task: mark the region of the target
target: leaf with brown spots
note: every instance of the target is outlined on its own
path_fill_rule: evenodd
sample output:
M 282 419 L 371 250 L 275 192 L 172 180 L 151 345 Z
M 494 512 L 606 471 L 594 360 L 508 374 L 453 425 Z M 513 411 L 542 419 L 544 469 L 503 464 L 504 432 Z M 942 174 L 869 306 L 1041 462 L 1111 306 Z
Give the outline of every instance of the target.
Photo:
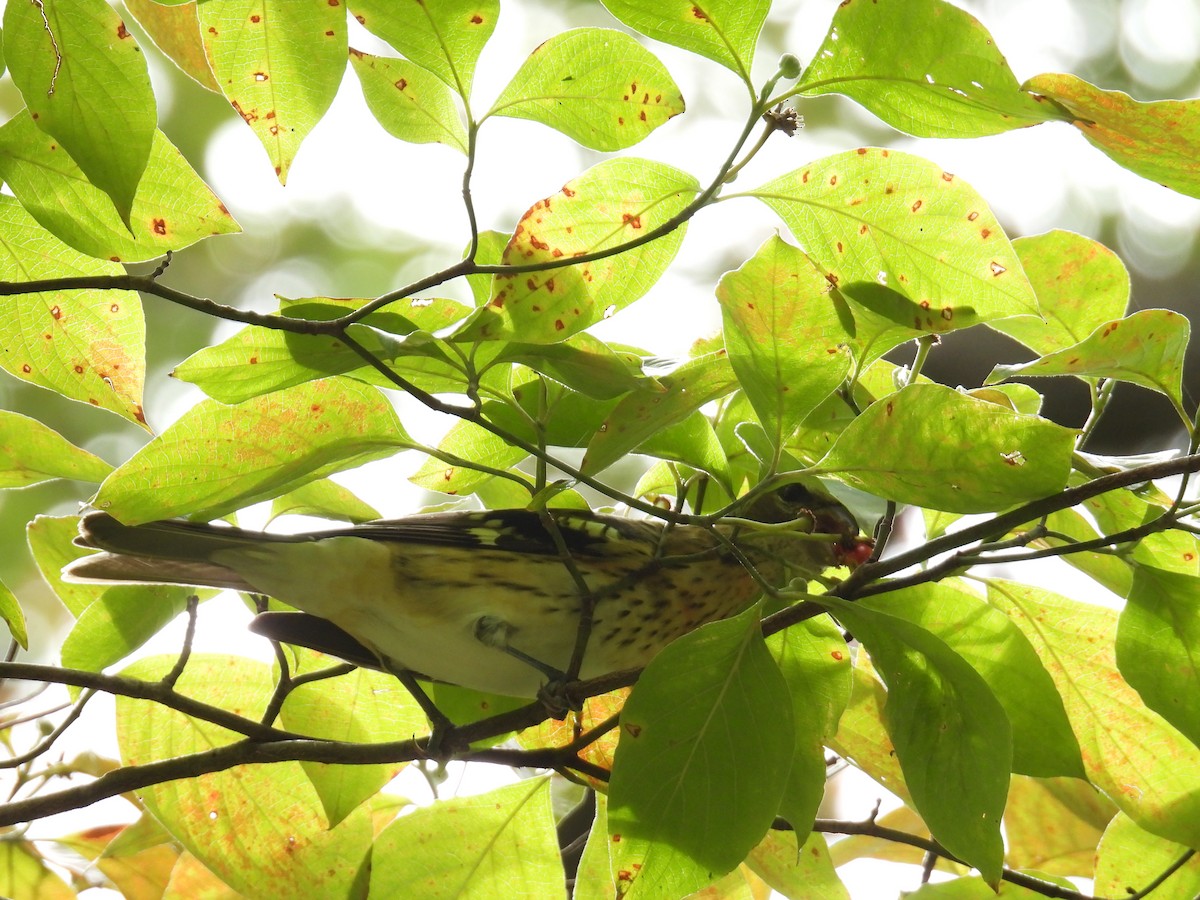
M 1021 316 L 990 323 L 990 327 L 1014 338 L 1039 354 L 1046 354 L 1082 341 L 1097 327 L 1124 314 L 1130 295 L 1130 276 L 1119 257 L 1099 242 L 1072 232 L 1056 230 L 1041 235 L 1017 238 L 1013 245 L 1038 298 L 1041 316 Z
M 0 318 L 0 366 L 22 380 L 56 391 L 69 399 L 107 409 L 146 428 L 141 402 L 145 370 L 145 327 L 139 295 L 132 292 L 85 290 L 16 295 L 7 299 L 8 314 Z M 44 230 L 10 197 L 0 197 L 0 280 L 15 282 L 84 275 L 123 275 L 120 265 L 83 256 Z
M 1037 300 L 1013 248 L 984 199 L 962 179 L 948 175 L 939 166 L 920 157 L 888 149 L 858 148 L 816 161 L 749 192 L 777 211 L 810 257 L 825 271 L 828 283 L 853 300 L 899 326 L 920 332 L 945 333 L 995 319 L 1038 312 Z
M 1200 197 L 1200 99 L 1140 102 L 1119 91 L 1106 91 L 1069 74 L 1041 74 L 1027 81 L 1023 88 L 1050 98 L 1065 107 L 1074 118 L 1072 124 L 1094 145 L 1120 165 L 1143 177 L 1191 197 Z
M 1064 488 L 1070 470 L 1075 431 L 1038 417 L 1021 415 L 938 384 L 913 384 L 875 402 L 844 429 L 817 468 L 870 493 L 900 502 L 953 512 L 980 513 L 1006 509 L 1018 503 L 1048 496 Z
M 684 102 L 678 87 L 660 61 L 629 35 L 608 29 L 583 28 L 559 34 L 538 47 L 505 88 L 488 114 L 530 119 L 555 128 L 589 148 L 606 151 L 620 150 L 633 146 L 671 118 L 684 111 Z
M 444 800 L 397 818 L 380 833 L 372 846 L 370 872 L 370 896 L 401 898 L 493 898 L 521 895 L 549 900 L 566 900 L 565 880 L 556 837 L 549 776 L 538 776 L 481 794 Z
M 279 0 L 225 0 L 219 3 L 201 3 L 198 10 L 207 59 L 224 95 L 262 143 L 281 183 L 286 183 L 287 174 L 301 144 L 332 103 L 346 66 L 347 44 L 345 9 L 339 4 Z
M 1063 118 L 1062 112 L 1051 103 L 1043 103 L 1023 90 L 984 26 L 968 13 L 943 0 L 910 0 L 878 3 L 867 0 L 849 0 L 839 5 L 826 38 L 796 89 L 805 96 L 838 93 L 850 97 L 893 127 L 919 137 L 973 137 L 989 135 Z
M 722 308 L 725 344 L 738 379 L 764 425 L 774 447 L 779 448 L 809 414 L 846 380 L 853 360 L 847 344 L 850 340 L 823 276 L 802 251 L 773 236 L 739 269 L 724 276 L 717 287 L 717 296 Z
M 116 262 L 133 262 L 154 259 L 169 250 L 179 250 L 211 235 L 235 233 L 241 229 L 225 207 L 161 131 L 155 133 L 150 158 L 135 195 L 127 228 L 98 188 L 91 184 L 68 154 L 34 125 L 27 111 L 20 112 L 0 128 L 0 176 L 38 223 L 74 248 L 90 256 Z
M 38 127 L 61 143 L 93 185 L 109 196 L 120 219 L 127 223 L 138 186 L 151 152 L 157 121 L 156 103 L 143 53 L 109 4 L 101 0 L 79 0 L 67 3 L 7 3 L 3 23 L 6 54 L 10 73 Z
M 348 896 L 374 836 L 370 803 L 362 805 L 337 827 L 331 827 L 316 791 L 299 762 L 285 762 L 263 767 L 240 767 L 149 787 L 139 797 L 169 832 L 233 889 L 245 895 Z M 116 703 L 116 731 L 125 765 L 148 764 L 228 745 L 241 736 L 152 702 L 123 697 Z M 178 684 L 191 697 L 253 719 L 261 716 L 272 691 L 272 672 L 266 664 L 236 657 L 193 654 Z M 151 681 L 161 679 L 174 664 L 174 656 L 157 656 L 138 661 L 121 672 L 127 677 Z
M 469 97 L 476 65 L 480 53 L 495 29 L 500 12 L 499 0 L 437 0 L 431 3 L 420 0 L 349 0 L 350 11 L 367 30 L 381 38 L 414 63 L 432 72 L 460 96 Z
M 405 432 L 389 402 L 378 389 L 348 378 L 333 378 L 306 383 L 231 406 L 204 399 L 112 473 L 102 485 L 94 504 L 130 525 L 190 513 L 213 519 L 331 474 L 393 455 L 399 450 L 416 446 Z
M 360 379 L 389 389 L 396 386 L 380 373 L 364 365 L 362 359 L 334 336 L 300 335 L 261 326 L 248 326 L 219 344 L 199 350 L 174 368 L 172 376 L 197 385 L 210 397 L 231 404 L 322 377 L 353 372 Z M 439 298 L 406 298 L 368 316 L 362 324 L 351 326 L 350 333 L 377 358 L 388 363 L 395 371 L 429 391 L 460 391 L 467 378 L 443 348 L 441 341 L 429 334 L 462 318 L 469 309 L 454 301 Z M 343 298 L 308 298 L 293 300 L 282 299 L 280 313 L 291 317 L 328 320 L 360 308 L 367 300 Z M 396 341 L 390 334 L 406 335 L 405 341 Z
M 658 162 L 633 158 L 617 158 L 600 163 L 564 186 L 559 193 L 538 202 L 523 215 L 503 255 L 505 265 L 525 265 L 566 259 L 614 247 L 647 234 L 684 209 L 699 192 L 699 184 L 691 175 Z M 550 344 L 567 338 L 627 306 L 646 293 L 663 274 L 682 242 L 685 228 L 681 225 L 658 239 L 621 253 L 578 265 L 494 277 L 491 300 L 454 335 L 459 341 L 508 340 Z
M 361 743 L 379 743 L 424 733 L 427 721 L 414 700 L 397 692 L 394 675 L 365 668 L 359 668 L 343 676 L 302 684 L 289 693 L 280 712 L 280 726 L 290 731 L 326 740 Z M 317 793 L 330 828 L 334 828 L 348 818 L 365 801 L 374 795 L 404 768 L 404 763 L 334 766 L 303 761 L 301 765 Z M 331 664 L 328 656 L 302 648 L 295 648 L 295 674 L 302 675 L 320 670 Z
M 642 34 L 711 59 L 735 72 L 748 84 L 757 40 L 770 8 L 770 0 L 601 0 L 614 17 Z
M 221 90 L 212 73 L 205 54 L 200 29 L 196 2 L 186 2 L 169 6 L 150 0 L 125 0 L 124 4 L 151 38 L 158 49 L 187 75 L 202 86 L 216 93 Z
M 1190 421 L 1182 401 L 1182 377 L 1184 358 L 1190 333 L 1190 325 L 1186 317 L 1172 310 L 1140 310 L 1127 317 L 1102 324 L 1084 340 L 1028 363 L 996 366 L 986 380 L 988 384 L 1014 377 L 1073 375 L 1082 378 L 1108 378 L 1139 385 L 1166 395 L 1186 424 Z
M 474 422 L 457 421 L 436 446 L 440 453 L 461 459 L 461 464 L 430 455 L 419 470 L 408 478 L 410 482 L 428 491 L 456 496 L 469 496 L 478 485 L 493 477 L 490 473 L 472 467 L 470 463 L 475 462 L 493 469 L 507 470 L 528 456 L 526 451 L 513 445 Z
M 1190 847 L 1200 842 L 1200 798 L 1196 773 L 1200 771 L 1200 749 L 1147 707 L 1119 671 L 1115 656 L 1117 613 L 1110 609 L 1069 599 L 1044 589 L 1009 581 L 989 580 L 988 603 L 1008 615 L 1030 640 L 1054 681 L 1081 749 L 1087 779 L 1144 829 Z
M 377 56 L 350 49 L 350 62 L 359 79 L 369 109 L 381 126 L 395 137 L 413 143 L 440 142 L 467 154 L 467 138 L 453 94 L 442 82 L 429 72 L 408 61 Z

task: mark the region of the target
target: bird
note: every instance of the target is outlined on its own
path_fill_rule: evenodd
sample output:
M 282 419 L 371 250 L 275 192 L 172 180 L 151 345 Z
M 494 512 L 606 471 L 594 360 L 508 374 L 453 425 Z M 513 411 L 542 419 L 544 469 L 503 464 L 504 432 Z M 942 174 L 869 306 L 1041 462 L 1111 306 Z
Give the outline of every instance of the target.
M 854 516 L 823 489 L 793 483 L 763 495 L 737 513 L 742 522 L 719 521 L 711 527 L 567 508 L 441 511 L 287 536 L 183 519 L 127 525 L 102 510 L 82 515 L 76 545 L 101 551 L 73 561 L 63 571 L 71 581 L 194 585 L 267 595 L 299 611 L 261 613 L 250 628 L 262 635 L 333 654 L 349 662 L 518 698 L 536 697 L 571 665 L 584 605 L 591 605 L 592 621 L 577 677 L 582 680 L 644 666 L 669 642 L 701 625 L 744 611 L 762 592 L 762 582 L 778 588 L 793 578 L 811 579 L 839 563 L 862 543 Z M 743 520 L 795 524 L 796 528 L 755 529 Z

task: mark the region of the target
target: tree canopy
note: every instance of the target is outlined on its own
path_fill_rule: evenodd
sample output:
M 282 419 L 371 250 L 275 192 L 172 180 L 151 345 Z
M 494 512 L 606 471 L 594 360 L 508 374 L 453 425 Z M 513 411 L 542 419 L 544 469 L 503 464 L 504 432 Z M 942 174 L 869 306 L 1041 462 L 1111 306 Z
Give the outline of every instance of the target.
M 2 507 L 70 623 L 43 665 L 17 657 L 53 629 L 20 587 L 0 589 L 12 650 L 0 669 L 10 699 L 2 727 L 10 796 L 0 807 L 0 895 L 63 898 L 102 882 L 129 897 L 684 896 L 849 896 L 837 868 L 859 858 L 924 866 L 917 897 L 984 897 L 993 889 L 1047 897 L 1193 896 L 1200 890 L 1200 520 L 1189 476 L 1200 469 L 1194 402 L 1184 387 L 1187 317 L 1132 301 L 1127 267 L 1100 241 L 1063 228 L 1012 238 L 983 194 L 911 138 L 992 140 L 1017 129 L 1073 128 L 1078 148 L 1188 198 L 1200 198 L 1200 107 L 1197 100 L 1139 100 L 1064 72 L 1016 76 L 983 23 L 947 0 L 850 0 L 828 5 L 826 36 L 809 60 L 787 53 L 760 75 L 770 0 L 613 0 L 567 7 L 573 27 L 549 37 L 494 85 L 478 84 L 501 12 L 500 0 L 126 1 L 129 23 L 104 0 L 7 0 L 2 62 L 25 107 L 0 127 L 0 348 L 5 372 L 75 404 L 0 408 L 0 489 L 62 481 L 44 508 Z M 427 492 L 423 509 L 531 510 L 578 589 L 578 652 L 547 680 L 562 692 L 530 701 L 421 681 L 276 640 L 269 661 L 192 650 L 192 628 L 215 592 L 183 585 L 77 584 L 61 571 L 80 556 L 78 516 L 51 507 L 65 496 L 132 526 L 167 519 L 253 521 L 303 515 L 319 529 L 378 520 L 377 500 L 342 473 L 412 460 L 410 483 Z M 202 254 L 217 239 L 242 246 L 247 270 L 273 234 L 268 217 L 242 228 L 197 170 L 197 150 L 158 117 L 167 61 L 239 115 L 270 161 L 257 174 L 285 184 L 351 69 L 371 115 L 389 135 L 458 162 L 438 204 L 462 218 L 457 256 L 420 237 L 435 211 L 411 207 L 411 240 L 385 251 L 372 242 L 319 293 L 256 283 L 257 297 L 229 296 Z M 757 601 L 682 635 L 644 666 L 578 679 L 599 594 L 580 574 L 601 520 L 561 512 L 593 508 L 652 523 L 647 534 L 701 534 L 730 571 L 756 579 Z M 488 166 L 489 136 L 504 118 L 525 120 L 526 134 L 577 143 L 587 164 L 554 190 L 503 199 L 516 214 L 492 218 L 477 198 L 506 192 L 504 170 Z M 719 312 L 719 333 L 700 333 L 689 299 L 654 292 L 677 269 L 692 221 L 726 224 L 744 203 L 773 223 L 758 248 L 693 276 Z M 417 808 L 387 787 L 403 768 L 451 761 L 516 769 L 514 784 Z M 1174 416 L 1151 453 L 1102 454 L 1091 444 L 1119 385 Z M 1003 335 L 1022 347 L 974 384 L 938 383 L 928 364 L 938 345 L 969 329 Z M 770 151 L 803 143 L 810 102 L 833 93 L 858 105 L 866 138 L 814 159 Z M 833 819 L 821 805 L 831 778 L 849 766 L 898 798 L 896 809 Z M 617 341 L 609 324 L 642 300 L 667 304 L 688 356 L 664 359 L 669 336 L 650 327 Z M 94 696 L 116 698 L 107 722 L 120 753 L 61 752 Z M 170 374 L 204 396 L 174 417 L 155 407 L 147 345 L 169 355 Z M 1046 379 L 1069 379 L 1087 395 L 1086 421 L 1056 421 L 1042 410 Z M 127 817 L 48 833 L 43 819 L 120 796 L 132 805 Z M 714 119 L 708 140 L 663 161 L 653 142 L 682 116 Z M 666 64 L 682 54 L 704 60 L 712 96 L 688 97 Z M 776 584 L 753 547 L 819 545 Z M 820 497 L 783 522 L 750 513 L 799 483 Z M 138 652 L 179 616 L 190 622 L 181 648 L 167 655 Z M 117 416 L 122 438 L 85 450 L 86 421 Z M 399 166 L 385 191 L 427 190 L 421 167 Z M 367 291 L 352 265 L 375 266 L 387 288 Z M 1072 576 L 1050 588 L 1038 563 L 1049 558 Z M 280 610 L 278 600 L 245 594 L 249 610 Z M 516 148 L 536 168 L 537 136 Z

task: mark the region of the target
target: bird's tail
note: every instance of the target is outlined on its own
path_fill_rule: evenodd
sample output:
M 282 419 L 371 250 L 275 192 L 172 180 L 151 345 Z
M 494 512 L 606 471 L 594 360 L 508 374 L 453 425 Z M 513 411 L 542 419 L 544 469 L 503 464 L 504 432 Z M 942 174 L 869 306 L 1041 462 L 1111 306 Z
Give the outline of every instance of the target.
M 213 560 L 223 550 L 244 549 L 272 537 L 259 533 L 233 528 L 181 521 L 162 521 L 130 526 L 105 513 L 95 512 L 82 517 L 76 545 L 106 551 L 73 561 L 64 570 L 64 576 L 70 581 L 200 585 L 250 591 L 254 588 L 232 569 Z

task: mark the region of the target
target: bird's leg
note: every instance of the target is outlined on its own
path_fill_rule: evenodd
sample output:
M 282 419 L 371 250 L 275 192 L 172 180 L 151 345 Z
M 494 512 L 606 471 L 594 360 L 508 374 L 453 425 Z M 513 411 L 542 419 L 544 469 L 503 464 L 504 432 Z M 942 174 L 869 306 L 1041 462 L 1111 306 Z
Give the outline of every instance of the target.
M 410 671 L 388 665 L 387 661 L 381 660 L 384 670 L 395 677 L 416 701 L 422 709 L 430 723 L 431 732 L 425 749 L 428 757 L 441 760 L 444 749 L 449 756 L 453 748 L 443 746 L 446 742 L 447 733 L 454 728 L 454 724 L 435 704 Z
M 483 616 L 476 620 L 474 637 L 486 646 L 499 650 L 536 670 L 547 677 L 547 683 L 538 690 L 538 698 L 555 718 L 563 719 L 568 711 L 577 707 L 566 701 L 564 688 L 572 679 L 564 672 L 514 647 L 510 642 L 514 629 L 510 623 L 496 616 Z

